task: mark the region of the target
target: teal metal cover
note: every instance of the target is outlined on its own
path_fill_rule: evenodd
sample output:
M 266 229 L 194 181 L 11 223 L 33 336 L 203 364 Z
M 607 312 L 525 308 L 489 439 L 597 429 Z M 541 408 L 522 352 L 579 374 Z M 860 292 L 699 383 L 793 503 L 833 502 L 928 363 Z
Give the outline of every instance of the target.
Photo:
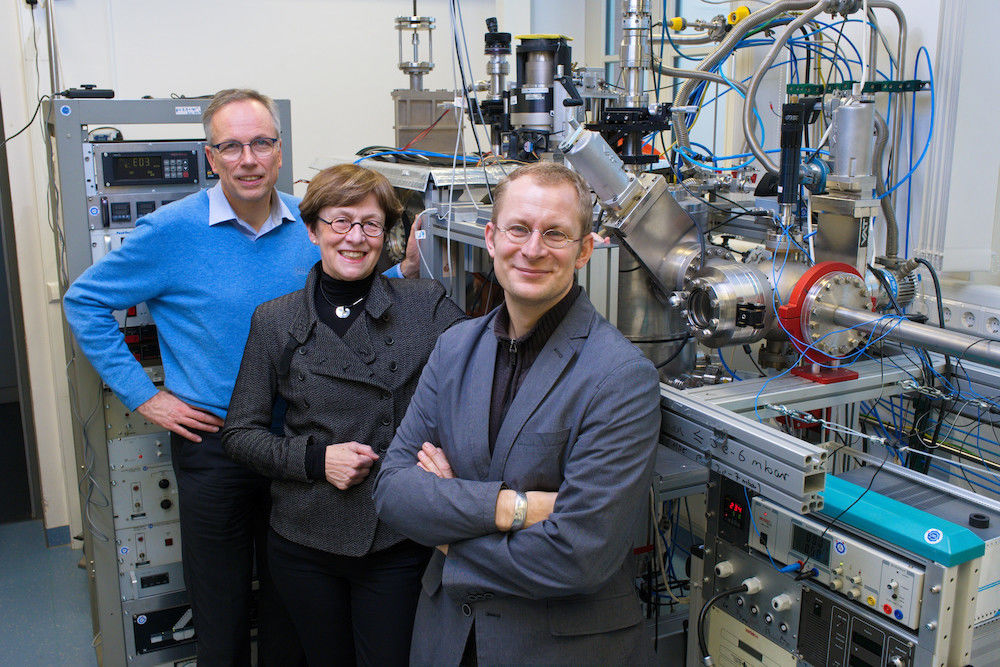
M 865 488 L 827 474 L 825 490 L 821 493 L 824 498 L 824 506 L 820 513 L 841 523 L 871 534 L 885 541 L 947 567 L 961 564 L 984 555 L 985 543 L 968 529 L 870 490 L 865 492 Z

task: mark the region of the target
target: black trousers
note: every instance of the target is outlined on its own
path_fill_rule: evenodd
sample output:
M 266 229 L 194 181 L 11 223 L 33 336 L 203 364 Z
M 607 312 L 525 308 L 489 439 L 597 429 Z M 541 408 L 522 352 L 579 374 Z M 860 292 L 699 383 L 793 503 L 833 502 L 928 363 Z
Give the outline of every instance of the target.
M 203 442 L 194 443 L 175 434 L 171 435 L 172 462 L 178 487 L 184 579 L 192 605 L 199 666 L 242 666 L 251 664 L 250 645 L 251 589 L 255 556 L 259 585 L 257 663 L 263 667 L 302 664 L 302 655 L 288 613 L 276 592 L 267 566 L 266 551 L 267 526 L 270 501 L 268 480 L 229 458 L 223 450 L 218 434 L 198 432 Z
M 271 530 L 268 539 L 268 552 L 272 575 L 279 593 L 287 604 L 310 666 L 344 665 L 403 666 L 408 664 L 412 630 L 420 589 L 420 580 L 430 556 L 430 549 L 406 540 L 388 549 L 358 557 L 340 556 L 294 543 Z

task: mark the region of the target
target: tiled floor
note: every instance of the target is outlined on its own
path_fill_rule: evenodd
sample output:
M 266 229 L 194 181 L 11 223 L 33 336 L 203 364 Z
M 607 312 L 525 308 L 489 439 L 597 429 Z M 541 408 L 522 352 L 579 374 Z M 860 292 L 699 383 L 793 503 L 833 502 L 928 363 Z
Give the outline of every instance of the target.
M 0 665 L 59 665 L 67 667 L 94 667 L 97 663 L 92 638 L 89 598 L 86 572 L 77 566 L 83 551 L 73 550 L 68 546 L 51 548 L 45 546 L 43 526 L 39 520 L 0 525 Z

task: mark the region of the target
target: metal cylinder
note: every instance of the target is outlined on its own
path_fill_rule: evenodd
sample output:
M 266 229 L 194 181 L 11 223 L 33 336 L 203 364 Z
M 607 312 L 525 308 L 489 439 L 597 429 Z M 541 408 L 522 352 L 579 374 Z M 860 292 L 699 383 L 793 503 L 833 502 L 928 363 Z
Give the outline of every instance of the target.
M 489 92 L 490 98 L 496 100 L 501 99 L 503 93 L 506 87 L 506 78 L 509 73 L 510 69 L 508 61 L 505 55 L 494 54 L 490 56 L 487 68 L 490 78 L 490 87 Z
M 982 363 L 1000 368 L 1000 341 L 988 339 L 963 333 L 894 318 L 887 319 L 882 316 L 870 312 L 835 306 L 816 304 L 813 308 L 813 312 L 817 318 L 842 327 L 852 327 L 865 332 L 876 330 L 872 338 L 877 338 L 885 334 L 885 338 L 907 345 L 911 345 L 966 360 Z
M 710 347 L 756 342 L 764 336 L 765 315 L 768 309 L 772 291 L 768 279 L 753 266 L 737 263 L 708 264 L 701 274 L 691 282 L 685 310 L 691 332 L 704 344 Z
M 623 36 L 620 48 L 620 59 L 625 95 L 624 106 L 632 107 L 645 106 L 648 96 L 644 94 L 643 75 L 649 64 L 647 42 L 650 31 L 649 0 L 623 0 Z
M 854 101 L 840 106 L 833 111 L 833 127 L 830 137 L 830 150 L 833 160 L 832 176 L 847 177 L 870 176 L 872 171 L 874 144 L 874 104 L 870 102 L 858 102 Z
M 554 65 L 553 54 L 549 52 L 535 51 L 527 54 L 525 64 L 525 82 L 518 82 L 522 88 L 528 87 L 531 88 L 544 87 L 551 88 L 553 84 L 554 74 Z
M 624 164 L 621 159 L 598 133 L 579 128 L 559 145 L 559 149 L 577 172 L 586 180 L 602 202 L 611 202 L 616 200 L 624 193 L 635 178 L 626 172 Z

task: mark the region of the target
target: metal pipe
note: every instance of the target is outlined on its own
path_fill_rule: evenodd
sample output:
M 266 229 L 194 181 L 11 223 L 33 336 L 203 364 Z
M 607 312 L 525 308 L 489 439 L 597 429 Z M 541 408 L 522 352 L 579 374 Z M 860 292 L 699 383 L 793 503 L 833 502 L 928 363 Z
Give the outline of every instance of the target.
M 777 174 L 779 170 L 778 166 L 767 156 L 753 132 L 754 106 L 756 93 L 764 76 L 789 38 L 802 26 L 823 12 L 827 4 L 827 0 L 820 0 L 789 24 L 781 36 L 777 38 L 755 74 L 747 88 L 747 92 L 744 100 L 743 119 L 743 127 L 750 150 L 766 171 L 772 174 Z
M 648 54 L 646 47 L 646 39 L 650 32 L 649 0 L 623 0 L 623 36 L 620 53 L 620 58 L 625 92 L 624 106 L 631 107 L 645 106 L 647 97 L 643 92 L 643 73 L 647 66 Z
M 905 79 L 906 55 L 906 50 L 908 31 L 905 15 L 897 4 L 891 0 L 869 0 L 869 9 L 876 8 L 885 8 L 891 10 L 897 21 L 898 27 L 896 79 Z M 900 150 L 903 120 L 901 103 L 893 104 L 893 112 L 891 121 L 892 129 L 892 145 L 889 162 L 889 171 L 895 178 L 900 173 L 897 168 L 900 163 Z M 889 197 L 891 207 L 895 208 L 897 192 L 893 192 Z
M 901 343 L 956 357 L 960 360 L 968 360 L 985 364 L 995 367 L 1000 367 L 1000 341 L 917 323 L 905 319 L 899 320 L 895 318 L 887 319 L 880 315 L 866 311 L 817 303 L 812 307 L 812 313 L 819 320 L 828 322 L 839 326 L 855 328 L 867 332 L 875 331 L 873 338 L 881 337 L 884 333 L 885 338 Z
M 877 194 L 881 196 L 887 191 L 883 178 L 882 162 L 885 148 L 888 142 L 888 128 L 885 121 L 877 111 L 874 114 L 876 133 L 876 140 L 874 154 L 874 172 Z M 887 197 L 881 197 L 880 203 L 886 222 L 886 257 L 896 257 L 898 252 L 898 225 L 894 209 Z
M 805 9 L 814 5 L 813 0 L 780 0 L 752 13 L 749 17 L 733 26 L 726 36 L 713 52 L 706 56 L 694 70 L 698 72 L 710 72 L 729 55 L 750 30 L 788 11 Z M 678 145 L 686 149 L 690 149 L 690 142 L 685 123 L 685 112 L 681 110 L 672 113 L 674 135 Z M 689 80 L 680 87 L 674 101 L 674 107 L 681 109 L 687 105 L 687 101 L 697 84 L 695 80 Z
M 695 35 L 674 35 L 669 38 L 653 35 L 652 42 L 672 42 L 680 46 L 689 45 L 698 45 L 716 41 L 710 33 Z

